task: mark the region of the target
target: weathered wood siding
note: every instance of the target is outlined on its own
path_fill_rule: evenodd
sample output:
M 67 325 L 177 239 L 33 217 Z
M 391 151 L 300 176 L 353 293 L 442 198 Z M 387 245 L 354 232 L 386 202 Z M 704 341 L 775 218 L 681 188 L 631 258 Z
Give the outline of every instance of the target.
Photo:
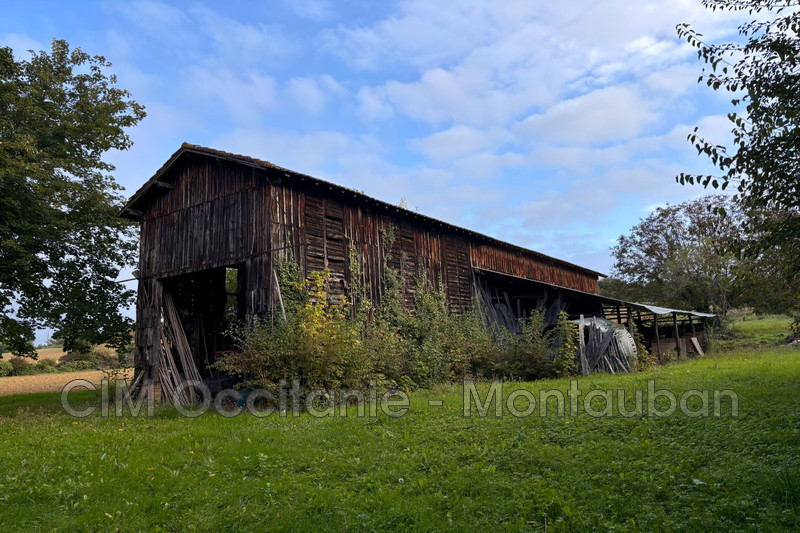
M 303 273 L 328 268 L 331 272 L 330 293 L 343 295 L 350 280 L 349 253 L 351 245 L 356 250 L 369 297 L 378 303 L 381 299 L 385 246 L 388 232 L 395 234 L 388 263 L 402 277 L 405 303 L 413 303 L 415 277 L 424 269 L 431 283 L 445 291 L 450 307 L 460 311 L 471 305 L 472 267 L 483 268 L 597 294 L 597 279 L 593 273 L 544 256 L 464 231 L 377 202 L 369 203 L 353 192 L 271 168 L 261 168 L 194 154 L 187 156 L 162 176 L 163 186 L 142 201 L 141 230 L 136 340 L 139 353 L 150 361 L 160 342 L 159 310 L 162 279 L 208 269 L 244 264 L 246 279 L 246 315 L 248 319 L 274 309 L 276 298 L 272 280 L 274 258 L 285 255 L 290 248 Z

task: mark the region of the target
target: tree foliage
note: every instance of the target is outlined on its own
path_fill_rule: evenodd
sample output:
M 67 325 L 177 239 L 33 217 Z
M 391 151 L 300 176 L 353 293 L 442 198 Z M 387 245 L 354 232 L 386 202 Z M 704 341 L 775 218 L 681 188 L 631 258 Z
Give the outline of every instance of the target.
M 605 290 L 624 292 L 619 297 L 681 308 L 713 311 L 724 315 L 741 293 L 739 280 L 744 260 L 736 253 L 742 246 L 742 227 L 747 220 L 738 205 L 727 196 L 713 195 L 693 201 L 658 208 L 632 228 L 629 234 L 621 236 L 612 251 L 615 261 L 614 276 L 629 284 L 615 287 L 612 282 L 605 282 Z
M 725 90 L 731 93 L 735 111 L 727 115 L 732 125 L 733 143 L 729 146 L 719 145 L 701 136 L 696 127 L 688 139 L 700 153 L 706 154 L 720 171 L 720 175 L 699 175 L 679 174 L 678 182 L 724 188 L 737 186 L 737 199 L 745 209 L 771 213 L 769 217 L 753 217 L 749 229 L 761 237 L 751 250 L 756 254 L 774 246 L 780 246 L 788 253 L 800 244 L 800 195 L 798 173 L 800 154 L 800 20 L 797 0 L 704 0 L 703 5 L 714 10 L 743 11 L 757 19 L 739 26 L 740 42 L 714 44 L 704 41 L 702 35 L 686 24 L 677 25 L 678 34 L 697 50 L 698 56 L 706 65 L 699 79 L 714 90 Z M 800 268 L 800 256 L 794 253 L 795 259 L 786 265 L 789 279 L 794 281 Z
M 130 321 L 121 315 L 120 308 L 130 303 L 133 294 L 114 282 L 122 266 L 133 263 L 135 256 L 135 228 L 115 216 L 123 202 L 119 186 L 109 174 L 115 168 L 102 157 L 108 150 L 127 150 L 132 142 L 124 130 L 136 124 L 145 116 L 143 107 L 131 100 L 128 92 L 117 87 L 115 77 L 106 73 L 111 65 L 102 56 L 91 56 L 61 40 L 53 40 L 51 52 L 32 52 L 29 60 L 17 60 L 10 48 L 0 48 L 0 341 L 17 353 L 32 353 L 35 328 L 52 327 L 68 351 L 87 343 L 122 343 L 129 334 Z
M 758 219 L 769 219 L 775 215 L 761 211 L 745 211 L 739 202 L 727 195 L 709 195 L 692 201 L 658 208 L 632 228 L 628 234 L 620 237 L 611 251 L 615 261 L 612 277 L 599 281 L 601 294 L 630 301 L 647 302 L 672 307 L 714 312 L 724 316 L 733 306 L 747 306 L 759 313 L 796 313 L 800 295 L 800 286 L 785 283 L 788 266 L 794 259 L 794 252 L 780 247 L 765 248 L 758 253 L 743 253 L 763 238 L 759 233 L 745 230 L 759 224 L 772 224 Z

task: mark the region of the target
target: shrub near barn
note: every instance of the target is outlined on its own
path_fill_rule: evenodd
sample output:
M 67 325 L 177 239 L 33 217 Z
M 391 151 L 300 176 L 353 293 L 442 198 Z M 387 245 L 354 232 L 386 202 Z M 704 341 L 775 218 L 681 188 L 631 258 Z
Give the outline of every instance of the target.
M 238 325 L 229 331 L 238 349 L 214 364 L 218 370 L 240 377 L 246 387 L 264 388 L 277 394 L 281 380 L 298 379 L 303 387 L 310 389 L 366 388 L 373 377 L 384 388 L 418 389 L 469 377 L 517 379 L 525 380 L 572 375 L 578 371 L 575 359 L 577 343 L 576 326 L 562 313 L 556 326 L 547 328 L 543 312 L 534 312 L 524 324 L 522 335 L 514 336 L 502 327 L 487 325 L 477 309 L 458 315 L 449 311 L 443 294 L 424 281 L 424 276 L 418 277 L 413 310 L 406 310 L 399 303 L 399 291 L 387 290 L 380 307 L 365 309 L 358 295 L 336 299 L 331 299 L 325 289 L 330 277 L 329 271 L 312 272 L 308 280 L 284 279 L 281 290 L 291 295 L 297 305 L 287 310 L 286 317 L 258 321 L 251 326 Z M 280 268 L 284 273 L 293 269 Z

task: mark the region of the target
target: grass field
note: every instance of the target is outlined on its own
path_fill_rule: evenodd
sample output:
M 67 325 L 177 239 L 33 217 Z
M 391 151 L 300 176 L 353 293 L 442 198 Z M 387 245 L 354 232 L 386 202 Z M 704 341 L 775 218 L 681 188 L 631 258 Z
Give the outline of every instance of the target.
M 731 328 L 735 334 L 744 339 L 753 338 L 768 338 L 779 339 L 786 336 L 792 324 L 792 319 L 783 315 L 759 315 L 746 314 L 742 315 L 735 315 L 731 323 Z
M 451 386 L 412 395 L 410 413 L 401 417 L 315 419 L 308 415 L 258 419 L 246 414 L 232 419 L 210 414 L 191 420 L 161 409 L 155 418 L 71 418 L 62 412 L 55 394 L 0 397 L 0 434 L 4 435 L 0 465 L 0 511 L 4 531 L 29 530 L 93 531 L 390 530 L 433 531 L 454 530 L 775 531 L 800 529 L 800 349 L 772 348 L 755 353 L 742 351 L 669 365 L 640 374 L 620 376 L 599 375 L 579 380 L 580 389 L 644 389 L 647 378 L 678 393 L 688 389 L 735 389 L 740 401 L 740 417 L 693 418 L 677 415 L 667 418 L 609 418 L 538 416 L 462 417 L 462 386 Z M 532 391 L 554 388 L 568 390 L 568 379 L 504 386 L 505 395 L 520 385 Z M 90 401 L 91 393 L 77 393 L 75 403 Z M 428 407 L 428 399 L 444 399 L 443 407 Z
M 56 360 L 60 359 L 65 353 L 61 347 L 52 347 L 48 348 L 43 348 L 36 350 L 38 359 L 39 360 L 49 359 Z M 0 355 L 0 359 L 10 360 L 13 356 L 10 352 L 5 352 Z
M 61 391 L 68 382 L 78 379 L 85 379 L 99 385 L 101 379 L 108 376 L 102 371 L 91 370 L 75 372 L 65 372 L 5 377 L 0 378 L 0 397 L 14 395 L 24 395 L 32 393 Z M 126 369 L 120 373 L 130 380 L 133 376 L 133 369 Z

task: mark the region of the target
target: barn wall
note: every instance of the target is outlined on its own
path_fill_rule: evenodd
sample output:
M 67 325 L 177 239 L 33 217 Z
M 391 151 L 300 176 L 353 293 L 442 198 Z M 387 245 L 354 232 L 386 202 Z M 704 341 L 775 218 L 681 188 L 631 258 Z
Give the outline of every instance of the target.
M 262 170 L 222 163 L 206 158 L 192 159 L 165 178 L 165 183 L 174 184 L 151 201 L 140 221 L 139 291 L 137 302 L 137 329 L 136 334 L 137 354 L 150 365 L 156 360 L 160 342 L 161 279 L 208 269 L 244 264 L 247 278 L 245 296 L 246 316 L 268 312 L 271 286 L 269 247 L 270 234 L 267 230 L 269 219 L 269 183 Z
M 350 280 L 349 247 L 356 249 L 368 296 L 377 303 L 381 300 L 385 245 L 389 230 L 394 236 L 388 262 L 401 276 L 405 304 L 413 304 L 416 277 L 423 269 L 434 286 L 443 289 L 452 310 L 465 310 L 472 299 L 472 267 L 483 268 L 597 294 L 596 276 L 538 254 L 488 240 L 475 239 L 470 234 L 380 205 L 369 204 L 350 191 L 273 169 L 244 165 L 205 156 L 191 155 L 162 176 L 163 182 L 174 186 L 158 189 L 146 202 L 140 221 L 139 295 L 137 302 L 137 352 L 148 361 L 154 358 L 160 342 L 159 310 L 162 279 L 208 269 L 244 264 L 246 277 L 245 302 L 247 320 L 277 308 L 273 279 L 274 258 L 284 257 L 290 248 L 305 277 L 313 270 L 330 269 L 332 295 L 344 295 Z
M 492 244 L 473 243 L 470 246 L 470 260 L 473 267 L 482 268 L 499 272 L 596 294 L 598 294 L 597 277 L 590 273 L 560 265 L 554 261 L 544 257 L 524 254 L 512 249 Z
M 432 285 L 444 291 L 452 309 L 465 310 L 471 303 L 472 280 L 471 267 L 488 269 L 597 294 L 597 278 L 590 273 L 568 267 L 539 254 L 521 252 L 517 249 L 496 244 L 477 242 L 444 226 L 422 221 L 417 222 L 364 204 L 356 200 L 315 187 L 285 183 L 273 185 L 271 213 L 273 222 L 272 240 L 275 251 L 288 247 L 286 236 L 291 234 L 294 256 L 299 259 L 304 276 L 313 270 L 329 269 L 331 273 L 330 293 L 343 296 L 350 281 L 349 250 L 352 245 L 358 256 L 364 284 L 372 301 L 379 302 L 382 294 L 383 267 L 387 232 L 391 231 L 394 236 L 388 263 L 401 277 L 404 299 L 407 305 L 413 304 L 416 276 L 424 270 Z

